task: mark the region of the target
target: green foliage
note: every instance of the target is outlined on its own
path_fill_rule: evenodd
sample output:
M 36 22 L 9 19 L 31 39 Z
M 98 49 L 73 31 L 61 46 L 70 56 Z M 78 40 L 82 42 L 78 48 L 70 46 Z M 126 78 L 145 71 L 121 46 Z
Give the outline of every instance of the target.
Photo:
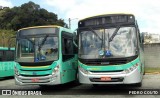
M 15 38 L 10 38 L 14 36 L 15 36 L 16 32 L 12 30 L 0 30 L 0 47 L 9 47 L 9 45 L 12 47 L 16 46 L 15 45 Z
M 145 34 L 144 38 L 144 42 L 145 44 L 149 44 L 152 40 L 152 35 L 150 34 Z
M 33 26 L 48 25 L 58 25 L 63 26 L 67 24 L 63 22 L 65 21 L 61 19 L 58 19 L 57 15 L 55 13 L 49 12 L 46 10 L 42 8 L 40 8 L 40 6 L 30 1 L 30 2 L 23 4 L 19 7 L 14 7 L 10 9 L 9 7 L 9 9 L 5 9 L 2 11 L 0 11 L 0 24 L 1 22 L 0 27 L 2 29 L 10 29 L 17 30 L 21 28 Z
M 15 46 L 15 38 L 11 39 L 12 36 L 15 36 L 15 31 L 17 31 L 19 29 L 26 27 L 34 26 L 49 25 L 58 25 L 62 26 L 67 25 L 65 24 L 63 19 L 58 19 L 58 17 L 55 13 L 49 12 L 46 10 L 42 8 L 40 8 L 40 6 L 30 1 L 30 2 L 23 4 L 19 7 L 8 8 L 6 9 L 0 10 L 0 46 L 8 47 L 10 45 L 11 47 Z

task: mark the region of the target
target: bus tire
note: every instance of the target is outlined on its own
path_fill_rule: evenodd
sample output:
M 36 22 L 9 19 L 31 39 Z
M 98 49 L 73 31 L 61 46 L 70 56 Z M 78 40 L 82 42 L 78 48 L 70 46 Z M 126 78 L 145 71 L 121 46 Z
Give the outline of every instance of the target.
M 72 82 L 76 85 L 80 85 L 78 76 L 78 72 L 75 76 L 75 80 Z
M 48 86 L 46 85 L 39 85 L 40 88 L 46 88 Z
M 142 86 L 142 82 L 138 83 L 137 84 L 136 82 L 135 87 L 141 87 Z
M 93 87 L 98 87 L 100 85 L 98 84 L 92 84 Z
M 79 84 L 80 84 L 79 79 L 79 73 L 77 71 L 76 78 L 76 83 Z
M 79 80 L 79 73 L 77 71 L 76 78 L 78 82 Z

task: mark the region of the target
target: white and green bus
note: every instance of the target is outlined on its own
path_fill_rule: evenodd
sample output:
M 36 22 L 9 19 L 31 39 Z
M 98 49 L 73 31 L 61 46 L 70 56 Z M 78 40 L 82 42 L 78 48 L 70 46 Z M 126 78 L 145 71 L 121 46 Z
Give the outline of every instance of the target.
M 137 86 L 141 86 L 144 72 L 144 68 L 143 47 L 143 38 L 140 33 L 137 22 L 134 15 L 132 14 L 106 14 L 102 15 L 99 15 L 83 19 L 78 22 L 78 33 L 77 31 L 78 39 L 78 56 L 79 82 L 85 84 L 92 84 L 95 86 L 98 84 L 136 84 Z
M 15 48 L 1 47 L 0 48 L 0 78 L 9 77 L 10 76 L 14 76 L 14 64 L 15 66 L 14 58 L 14 54 Z
M 73 81 L 77 79 L 76 76 L 78 66 L 77 65 L 77 56 L 76 49 L 73 44 L 73 32 L 69 29 L 59 26 L 52 25 L 48 26 L 39 26 L 24 28 L 18 30 L 16 38 L 16 53 L 15 58 L 16 64 L 14 69 L 15 73 L 15 83 L 18 85 L 33 85 L 31 84 L 38 85 L 54 85 L 67 83 Z

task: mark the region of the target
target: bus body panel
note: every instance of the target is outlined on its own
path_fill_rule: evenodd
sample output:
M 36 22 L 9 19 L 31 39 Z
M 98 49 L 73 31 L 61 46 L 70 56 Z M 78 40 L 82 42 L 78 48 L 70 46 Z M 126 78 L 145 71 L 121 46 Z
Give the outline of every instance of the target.
M 8 61 L 4 62 L 0 62 L 0 77 L 3 77 L 14 76 L 14 66 L 15 62 L 13 61 Z
M 79 70 L 79 81 L 80 83 L 89 84 L 133 84 L 140 83 L 142 79 L 142 77 L 138 69 L 138 68 L 136 69 L 132 72 L 128 74 L 120 73 L 116 73 L 118 74 L 114 73 L 113 75 L 109 73 L 105 73 L 96 75 L 94 74 L 95 75 L 88 74 L 90 75 L 87 75 L 83 73 Z M 114 80 L 112 81 L 113 80 L 109 81 L 103 81 L 99 80 L 102 78 L 100 77 L 110 77 L 110 78 Z
M 30 66 L 20 66 L 17 62 L 16 66 L 18 70 L 21 75 L 19 76 L 15 74 L 15 84 L 18 85 L 28 85 L 35 84 L 42 85 L 40 84 L 49 85 L 54 85 L 59 84 L 61 83 L 60 78 L 60 73 L 59 71 L 56 75 L 52 75 L 52 73 L 53 69 L 57 66 L 58 62 L 59 61 L 55 61 L 50 65 L 38 66 L 34 67 Z
M 128 64 L 114 65 L 99 65 L 95 66 L 97 65 L 91 65 L 93 66 L 89 65 L 89 66 L 84 64 L 79 61 L 78 64 L 78 65 L 86 70 L 93 71 L 111 71 L 116 70 L 114 71 L 119 70 L 124 70 L 131 67 L 132 66 L 136 64 L 140 64 L 140 62 L 141 62 L 139 57 L 136 58 L 136 59 L 131 62 L 127 63 Z M 141 71 L 140 68 L 139 71 Z
M 15 64 L 14 59 L 14 53 L 13 53 L 15 49 L 16 48 L 10 48 L 10 51 L 8 47 L 0 47 L 0 54 L 1 52 L 0 57 L 0 78 L 9 77 L 10 76 L 14 76 L 14 66 Z M 9 54 L 9 52 L 12 52 L 12 54 Z M 8 57 L 9 55 L 9 59 Z
M 76 69 L 77 64 L 75 62 L 75 58 L 72 58 L 72 59 L 62 63 L 61 76 L 61 81 L 62 83 L 66 83 L 72 81 L 76 79 L 76 74 L 77 70 L 76 72 L 77 68 Z
M 144 66 L 142 65 L 141 65 L 139 57 L 138 58 L 131 62 L 126 64 L 120 65 L 111 65 L 103 66 L 105 65 L 101 66 L 87 66 L 79 62 L 79 66 L 81 66 L 83 69 L 88 70 L 88 74 L 86 74 L 82 71 L 81 71 L 79 67 L 79 78 L 80 83 L 89 84 L 130 84 L 137 83 L 141 82 L 142 78 L 141 70 L 141 66 Z M 125 70 L 130 68 L 134 65 L 137 64 L 138 64 L 137 68 L 133 70 L 133 71 L 129 73 L 125 73 Z M 109 77 L 114 80 L 114 82 L 110 81 L 104 81 L 100 79 L 103 77 Z M 95 80 L 98 79 L 97 81 Z M 118 72 L 115 72 L 116 71 Z

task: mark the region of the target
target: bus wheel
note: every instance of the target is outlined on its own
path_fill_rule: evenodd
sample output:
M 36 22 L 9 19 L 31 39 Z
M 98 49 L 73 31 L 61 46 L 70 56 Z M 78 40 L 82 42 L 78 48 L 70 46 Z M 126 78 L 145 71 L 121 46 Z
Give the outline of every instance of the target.
M 79 79 L 79 73 L 77 71 L 76 78 L 78 81 Z
M 142 82 L 138 83 L 136 83 L 135 86 L 137 87 L 141 87 L 142 86 Z
M 46 85 L 39 85 L 41 89 L 42 88 L 46 88 L 48 86 Z
M 95 87 L 96 87 L 100 86 L 97 84 L 92 84 L 94 88 Z
M 80 84 L 79 81 L 79 76 L 78 72 L 77 72 L 75 80 L 75 84 L 79 85 Z

